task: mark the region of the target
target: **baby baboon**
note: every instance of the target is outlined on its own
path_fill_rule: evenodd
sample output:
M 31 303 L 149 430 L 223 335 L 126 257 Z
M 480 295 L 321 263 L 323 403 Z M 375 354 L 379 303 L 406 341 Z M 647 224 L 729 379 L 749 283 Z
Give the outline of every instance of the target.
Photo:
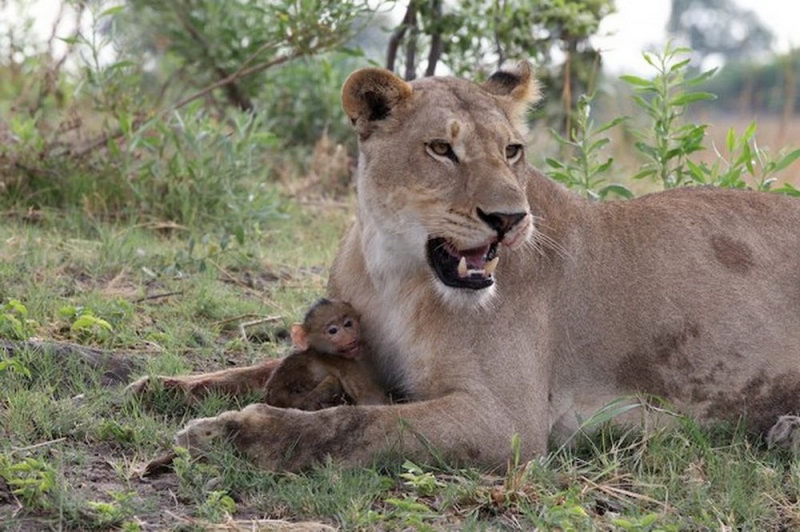
M 320 299 L 309 309 L 302 323 L 293 325 L 291 333 L 295 351 L 285 358 L 272 374 L 265 387 L 265 402 L 274 406 L 313 410 L 344 404 L 388 404 L 388 397 L 376 383 L 370 367 L 362 356 L 359 316 L 352 306 L 342 301 Z

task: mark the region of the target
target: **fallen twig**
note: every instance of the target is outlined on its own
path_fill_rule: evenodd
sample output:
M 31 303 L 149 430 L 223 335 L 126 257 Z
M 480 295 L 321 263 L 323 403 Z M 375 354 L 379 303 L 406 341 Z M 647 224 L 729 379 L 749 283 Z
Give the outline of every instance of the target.
M 181 290 L 169 292 L 154 294 L 147 296 L 142 297 L 135 300 L 134 299 L 134 303 L 139 303 L 151 300 L 159 299 L 169 297 L 176 295 L 181 295 L 185 292 L 182 289 Z
M 260 324 L 274 322 L 282 319 L 282 316 L 276 315 L 241 323 L 239 327 L 243 339 L 246 343 L 248 341 L 248 337 L 246 331 L 247 328 Z
M 67 437 L 62 437 L 56 439 L 38 443 L 29 446 L 21 447 L 12 447 L 11 452 L 12 453 L 29 451 L 38 448 L 51 445 L 65 441 L 66 441 Z

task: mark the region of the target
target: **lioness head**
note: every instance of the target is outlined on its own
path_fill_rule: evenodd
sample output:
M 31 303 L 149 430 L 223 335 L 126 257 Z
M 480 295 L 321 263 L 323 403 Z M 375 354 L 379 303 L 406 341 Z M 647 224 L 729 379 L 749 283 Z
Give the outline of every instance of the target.
M 528 63 L 523 61 L 515 71 L 495 73 L 482 85 L 450 77 L 425 78 L 408 83 L 386 70 L 369 68 L 354 72 L 343 85 L 342 103 L 358 134 L 360 151 L 358 186 L 362 245 L 369 272 L 384 280 L 426 275 L 446 299 L 476 301 L 492 294 L 497 274 L 502 278 L 502 248 L 517 248 L 531 238 L 533 223 L 525 192 L 526 164 L 522 134 L 524 110 L 539 94 Z

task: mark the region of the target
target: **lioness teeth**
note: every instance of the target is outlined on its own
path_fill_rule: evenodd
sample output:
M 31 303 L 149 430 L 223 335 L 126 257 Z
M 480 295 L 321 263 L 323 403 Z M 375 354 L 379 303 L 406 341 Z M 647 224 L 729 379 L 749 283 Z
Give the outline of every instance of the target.
M 462 256 L 458 264 L 457 270 L 458 274 L 459 277 L 462 278 L 466 277 L 468 273 L 466 258 Z
M 499 256 L 492 259 L 485 264 L 484 269 L 484 273 L 486 277 L 493 275 L 494 272 L 499 262 Z

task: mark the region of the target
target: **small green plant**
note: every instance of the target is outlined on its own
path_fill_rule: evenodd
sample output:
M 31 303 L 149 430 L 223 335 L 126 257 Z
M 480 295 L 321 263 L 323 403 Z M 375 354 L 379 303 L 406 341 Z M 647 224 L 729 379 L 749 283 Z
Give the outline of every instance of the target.
M 434 495 L 440 491 L 445 485 L 441 482 L 437 480 L 433 473 L 424 471 L 423 469 L 412 462 L 406 461 L 401 465 L 405 472 L 398 475 L 404 480 L 404 484 L 409 487 L 415 489 L 418 494 L 422 496 L 429 496 Z
M 582 96 L 579 100 L 576 111 L 574 124 L 569 138 L 562 137 L 553 129 L 552 134 L 561 146 L 570 152 L 567 162 L 548 157 L 545 161 L 550 168 L 550 175 L 567 186 L 578 191 L 588 198 L 597 200 L 606 198 L 612 193 L 627 199 L 633 197 L 633 193 L 622 184 L 607 184 L 605 176 L 613 163 L 613 158 L 609 157 L 603 161 L 600 155 L 604 148 L 610 143 L 610 139 L 601 135 L 626 120 L 626 117 L 618 117 L 595 128 L 591 114 L 592 96 Z
M 133 492 L 112 492 L 110 495 L 114 501 L 109 502 L 99 501 L 89 501 L 87 504 L 90 514 L 94 520 L 93 525 L 99 528 L 121 527 L 125 530 L 136 530 L 139 528 L 127 528 L 137 523 L 125 521 L 134 515 L 133 500 L 134 502 L 136 494 Z
M 219 522 L 236 511 L 236 503 L 225 490 L 209 490 L 210 486 L 219 484 L 224 475 L 214 465 L 202 463 L 192 460 L 187 450 L 179 447 L 175 447 L 176 457 L 173 464 L 182 496 L 192 501 L 196 506 L 196 515 L 213 522 Z
M 25 377 L 30 377 L 31 375 L 30 369 L 20 360 L 17 358 L 5 358 L 0 361 L 0 375 L 4 372 L 14 372 Z
M 7 303 L 0 305 L 0 338 L 6 338 L 14 340 L 26 340 L 35 334 L 36 322 L 28 317 L 29 313 L 27 307 L 20 301 L 16 299 L 11 299 Z
M 212 522 L 219 522 L 236 511 L 237 506 L 233 498 L 228 495 L 226 491 L 220 490 L 213 490 L 208 493 L 206 498 L 199 506 L 197 510 L 198 515 Z
M 112 325 L 106 320 L 95 315 L 93 311 L 84 307 L 66 306 L 59 309 L 59 315 L 70 321 L 70 333 L 83 341 L 92 340 L 103 342 L 107 341 L 111 338 L 113 331 Z
M 733 127 L 728 131 L 725 144 L 726 154 L 721 153 L 715 146 L 717 158 L 711 166 L 703 162 L 696 164 L 690 160 L 686 161 L 691 179 L 700 184 L 708 184 L 730 188 L 745 188 L 750 186 L 762 191 L 770 191 L 776 181 L 775 174 L 787 167 L 800 157 L 800 148 L 786 153 L 779 153 L 775 159 L 763 148 L 759 146 L 756 139 L 757 123 L 752 121 L 741 135 L 737 135 Z M 778 192 L 792 194 L 796 191 L 790 184 L 774 190 Z
M 620 517 L 613 520 L 612 523 L 621 530 L 628 532 L 641 532 L 653 530 L 679 530 L 675 527 L 664 527 L 657 525 L 660 518 L 659 513 L 651 512 L 638 517 Z
M 49 495 L 57 487 L 56 471 L 51 465 L 44 461 L 33 457 L 28 457 L 20 461 L 13 461 L 9 454 L 0 454 L 0 478 L 3 478 L 10 487 L 12 493 L 18 497 L 28 508 L 47 509 L 53 505 Z
M 590 516 L 583 507 L 578 496 L 569 492 L 557 493 L 546 500 L 540 516 L 534 518 L 534 522 L 542 529 L 547 530 L 587 530 L 592 528 Z
M 702 83 L 714 74 L 715 69 L 709 70 L 692 77 L 687 76 L 690 49 L 675 47 L 669 42 L 661 53 L 643 53 L 644 60 L 657 71 L 652 80 L 626 74 L 620 78 L 633 87 L 635 93 L 633 97 L 635 104 L 645 111 L 651 123 L 635 131 L 640 140 L 634 144 L 645 160 L 641 171 L 634 175 L 634 179 L 651 178 L 666 189 L 681 186 L 691 182 L 692 178 L 687 161 L 691 154 L 704 149 L 703 143 L 707 128 L 707 124 L 682 123 L 682 119 L 691 105 L 697 102 L 715 99 L 714 95 L 707 92 L 690 92 L 692 88 Z
M 414 497 L 406 497 L 402 498 L 390 497 L 384 500 L 390 508 L 381 519 L 386 522 L 400 525 L 400 528 L 418 530 L 431 530 L 435 529 L 427 522 L 437 517 L 437 513 L 428 506 Z

